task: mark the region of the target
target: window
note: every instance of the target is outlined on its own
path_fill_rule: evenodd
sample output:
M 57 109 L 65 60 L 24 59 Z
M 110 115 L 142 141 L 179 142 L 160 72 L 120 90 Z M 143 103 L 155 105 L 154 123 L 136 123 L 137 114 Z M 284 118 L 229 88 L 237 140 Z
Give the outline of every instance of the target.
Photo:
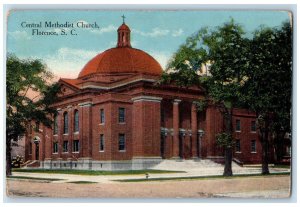
M 251 140 L 251 152 L 254 153 L 256 152 L 256 140 Z
M 161 108 L 160 114 L 161 116 L 161 124 L 163 125 L 165 121 L 165 111 Z
M 119 134 L 119 151 L 124 151 L 125 149 L 125 134 Z
M 63 144 L 63 152 L 68 152 L 68 141 L 64 141 Z
M 35 127 L 35 132 L 39 132 L 40 124 L 40 122 L 36 122 Z
M 119 108 L 119 123 L 124 123 L 125 121 L 125 108 Z
M 105 118 L 104 109 L 100 109 L 100 122 L 101 124 L 105 123 Z
M 236 131 L 241 131 L 241 124 L 240 120 L 236 120 Z
M 53 153 L 58 153 L 58 142 L 54 142 L 53 145 Z
M 79 130 L 79 114 L 78 110 L 75 110 L 74 115 L 74 132 L 78 132 Z
M 237 139 L 235 145 L 235 151 L 237 152 L 241 152 L 240 141 L 241 140 Z
M 29 154 L 32 154 L 32 142 L 30 142 L 29 145 Z
M 100 151 L 104 151 L 104 134 L 100 134 Z
M 66 111 L 63 115 L 64 123 L 64 134 L 68 134 L 68 114 Z
M 73 152 L 79 152 L 79 140 L 74 140 L 73 143 Z
M 251 132 L 256 132 L 256 122 L 255 121 L 251 121 Z
M 58 117 L 57 113 L 54 117 L 54 124 L 53 128 L 54 130 L 53 129 L 54 135 L 57 135 L 58 133 Z

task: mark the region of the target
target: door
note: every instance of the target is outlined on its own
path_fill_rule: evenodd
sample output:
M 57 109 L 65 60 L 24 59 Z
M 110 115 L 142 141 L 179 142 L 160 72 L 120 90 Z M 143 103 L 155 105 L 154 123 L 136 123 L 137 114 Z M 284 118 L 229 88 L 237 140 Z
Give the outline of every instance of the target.
M 39 143 L 36 143 L 36 150 L 35 155 L 36 153 L 36 159 L 34 160 L 39 160 Z

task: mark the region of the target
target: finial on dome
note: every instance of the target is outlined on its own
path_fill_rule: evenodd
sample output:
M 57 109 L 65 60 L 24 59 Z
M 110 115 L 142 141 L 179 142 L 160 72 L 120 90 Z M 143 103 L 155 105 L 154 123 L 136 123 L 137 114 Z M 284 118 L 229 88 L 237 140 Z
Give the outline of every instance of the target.
M 121 16 L 123 19 L 123 23 L 118 29 L 118 40 L 117 47 L 131 47 L 130 38 L 130 32 L 131 32 L 129 28 L 125 23 L 125 18 L 127 18 L 123 15 Z

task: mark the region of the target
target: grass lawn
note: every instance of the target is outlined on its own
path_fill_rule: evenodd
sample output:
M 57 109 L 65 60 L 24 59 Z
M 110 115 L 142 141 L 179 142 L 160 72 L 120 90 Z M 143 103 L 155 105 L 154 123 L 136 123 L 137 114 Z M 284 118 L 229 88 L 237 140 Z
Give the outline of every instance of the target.
M 130 175 L 151 173 L 152 174 L 171 173 L 185 173 L 185 171 L 177 171 L 157 170 L 149 170 L 151 169 L 145 170 L 137 170 L 117 171 L 103 171 L 83 170 L 62 170 L 56 169 L 58 170 L 48 169 L 22 169 L 16 168 L 12 170 L 14 171 L 12 172 L 18 172 L 37 173 L 41 173 L 60 174 L 67 174 L 86 175 L 96 176 L 99 175 Z
M 190 180 L 200 180 L 219 179 L 231 179 L 247 177 L 256 177 L 271 176 L 286 175 L 290 175 L 290 173 L 288 172 L 286 173 L 276 173 L 267 175 L 257 174 L 251 174 L 235 175 L 226 177 L 221 175 L 209 176 L 203 176 L 185 177 L 177 177 L 161 178 L 157 178 L 139 179 L 129 179 L 115 180 L 113 181 L 126 182 L 136 182 L 155 181 L 164 181 L 175 180 L 179 181 Z
M 49 178 L 45 178 L 33 177 L 19 176 L 9 176 L 6 178 L 21 179 L 36 180 L 51 181 L 57 181 L 62 180 L 64 179 Z

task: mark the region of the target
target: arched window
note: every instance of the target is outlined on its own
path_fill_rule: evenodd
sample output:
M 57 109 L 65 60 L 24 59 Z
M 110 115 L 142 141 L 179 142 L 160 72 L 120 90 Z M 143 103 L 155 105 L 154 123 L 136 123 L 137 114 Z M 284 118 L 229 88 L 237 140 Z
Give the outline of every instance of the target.
M 58 116 L 56 113 L 54 116 L 54 120 L 53 133 L 54 135 L 58 134 Z
M 64 134 L 68 134 L 68 114 L 66 111 L 63 115 L 64 123 Z
M 78 110 L 75 110 L 74 115 L 74 132 L 78 132 L 79 130 L 79 114 Z

